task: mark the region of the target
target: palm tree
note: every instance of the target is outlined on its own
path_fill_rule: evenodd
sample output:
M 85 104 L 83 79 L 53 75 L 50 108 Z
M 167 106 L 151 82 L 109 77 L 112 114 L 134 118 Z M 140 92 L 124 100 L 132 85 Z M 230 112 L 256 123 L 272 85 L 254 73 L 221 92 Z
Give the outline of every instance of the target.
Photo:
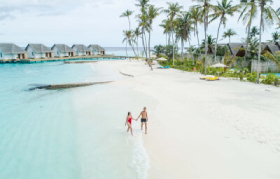
M 164 53 L 164 47 L 161 45 L 156 45 L 155 47 L 154 45 L 154 50 L 152 50 L 156 55 L 158 58 L 161 53 Z
M 151 0 L 135 0 L 138 1 L 139 4 L 135 4 L 135 6 L 142 8 L 141 9 L 142 14 L 147 8 L 149 6 L 148 2 Z
M 177 18 L 176 20 L 177 24 L 176 31 L 176 41 L 182 40 L 181 41 L 181 56 L 183 62 L 183 55 L 184 45 L 184 41 L 189 41 L 189 46 L 190 44 L 190 39 L 192 28 L 193 22 L 191 18 L 191 14 L 188 12 L 183 14 L 182 13 L 181 17 Z
M 250 35 L 251 37 L 255 37 L 260 34 L 259 30 L 255 25 L 251 30 Z
M 173 48 L 173 66 L 174 64 L 174 51 L 175 43 L 173 35 L 174 28 L 173 30 L 174 23 L 174 19 L 177 15 L 178 17 L 180 16 L 179 13 L 181 13 L 181 8 L 182 10 L 183 6 L 181 6 L 177 3 L 171 3 L 167 2 L 168 6 L 168 9 L 165 9 L 164 12 L 167 13 L 168 18 L 169 16 L 171 29 L 172 34 Z
M 161 12 L 159 11 L 163 8 L 157 8 L 153 5 L 150 5 L 148 9 L 149 26 L 149 48 L 148 46 L 149 50 L 149 59 L 150 57 L 150 47 L 151 37 L 152 25 L 155 18 L 159 16 Z
M 136 56 L 137 56 L 135 52 L 134 46 L 133 45 L 135 42 L 135 36 L 133 32 L 129 30 L 125 30 L 127 31 L 123 31 L 123 33 L 125 37 L 123 40 L 123 44 L 126 40 L 126 47 L 127 59 L 128 57 L 127 49 L 127 45 L 128 43 L 131 47 L 135 55 Z
M 258 1 L 261 13 L 260 18 L 260 25 L 259 44 L 258 64 L 257 79 L 257 83 L 259 84 L 260 65 L 261 53 L 261 46 L 262 30 L 264 30 L 264 20 L 268 26 L 274 24 L 275 19 L 276 20 L 279 22 L 280 19 L 278 15 L 274 9 L 270 6 L 269 7 L 268 3 L 272 4 L 273 2 L 273 0 L 256 0 Z
M 209 23 L 208 20 L 209 12 L 213 10 L 215 11 L 215 7 L 214 6 L 210 4 L 211 0 L 191 0 L 197 2 L 202 3 L 202 5 L 196 5 L 192 7 L 197 8 L 201 10 L 204 17 L 204 24 L 205 40 L 207 37 L 207 32 Z M 206 75 L 207 70 L 206 65 L 207 67 L 207 42 L 206 40 L 205 47 L 205 75 Z
M 227 19 L 226 15 L 228 15 L 233 16 L 235 11 L 236 13 L 238 10 L 238 6 L 232 6 L 232 0 L 220 0 L 222 1 L 217 3 L 219 4 L 216 6 L 215 7 L 216 10 L 215 13 L 210 15 L 209 17 L 211 17 L 210 23 L 219 18 L 220 18 L 220 22 L 218 28 L 217 35 L 217 39 L 215 47 L 215 62 L 217 57 L 216 52 L 217 54 L 217 49 L 219 37 L 219 33 L 221 25 L 223 24 L 224 27 L 226 27 L 226 23 L 228 19 Z
M 198 47 L 200 47 L 200 45 L 198 33 L 199 33 L 198 30 L 198 24 L 202 23 L 203 21 L 202 15 L 202 11 L 200 9 L 196 8 L 193 8 L 193 6 L 190 10 L 192 21 L 193 19 L 193 23 L 194 27 L 193 26 L 194 31 L 194 35 L 197 35 Z M 198 48 L 200 52 L 200 56 L 201 54 L 201 50 L 202 49 Z
M 139 44 L 138 41 L 140 34 L 141 36 L 141 32 L 139 28 L 140 27 L 137 27 L 134 32 L 134 34 L 137 40 L 136 45 L 137 43 L 137 53 L 139 57 L 139 52 L 138 48 Z
M 123 34 L 125 38 L 123 39 L 123 43 L 126 42 L 126 51 L 127 57 L 128 59 L 127 47 L 128 41 L 130 37 L 129 38 L 129 33 L 126 29 L 125 31 L 124 29 Z
M 244 61 L 246 61 L 246 60 L 248 49 L 250 35 L 251 25 L 254 18 L 256 18 L 257 14 L 257 9 L 256 0 L 240 0 L 241 4 L 240 5 L 243 9 L 240 14 L 238 21 L 242 18 L 243 23 L 245 24 L 247 23 L 246 29 L 247 33 L 246 47 L 245 52 Z
M 140 16 L 139 14 L 138 20 L 139 24 L 139 28 L 141 28 L 142 40 L 142 42 L 145 54 L 146 55 L 146 59 L 148 59 L 148 54 L 147 50 L 148 46 L 147 44 L 146 33 L 145 33 L 146 31 L 149 32 L 150 26 L 149 22 L 149 18 L 146 12 L 144 11 Z M 152 69 L 151 65 L 150 66 Z
M 169 45 L 170 43 L 170 32 L 171 34 L 170 30 L 171 32 L 170 21 L 169 19 L 164 19 L 160 25 L 159 26 L 163 28 L 164 28 L 164 29 L 163 33 L 166 34 L 166 45 Z
M 120 15 L 120 17 L 127 17 L 129 22 L 129 30 L 131 30 L 131 25 L 129 16 L 130 17 L 133 13 L 134 12 L 127 9 L 125 12 Z
M 274 32 L 273 34 L 272 32 L 272 40 L 267 40 L 270 42 L 275 42 L 279 41 L 280 37 L 280 34 L 278 32 Z
M 205 44 L 207 44 L 207 48 L 205 49 L 208 54 L 209 49 L 213 51 L 212 49 L 214 49 L 217 39 L 215 37 L 214 39 L 212 35 L 208 35 L 207 37 L 207 41 L 205 43 L 205 39 L 202 40 L 201 48 L 204 48 L 205 46 Z
M 259 39 L 257 38 L 249 38 L 248 45 L 249 43 L 248 50 L 248 51 L 252 57 L 256 56 L 258 53 Z M 242 39 L 243 44 L 244 43 L 247 43 L 247 39 Z
M 230 42 L 231 36 L 234 36 L 238 34 L 232 29 L 228 29 L 225 33 L 224 31 L 223 38 L 227 38 L 228 36 L 229 40 L 229 44 L 231 41 Z
M 134 4 L 138 7 L 140 7 L 141 14 L 137 15 L 138 20 L 139 24 L 140 29 L 141 27 L 142 38 L 142 42 L 144 50 L 146 57 L 147 60 L 148 58 L 147 47 L 147 43 L 145 31 L 149 32 L 150 27 L 148 13 L 147 15 L 147 11 L 146 11 L 149 5 L 148 2 L 151 0 L 136 0 L 140 3 L 138 4 Z M 150 61 L 149 59 L 148 63 L 152 71 L 152 64 L 151 66 Z

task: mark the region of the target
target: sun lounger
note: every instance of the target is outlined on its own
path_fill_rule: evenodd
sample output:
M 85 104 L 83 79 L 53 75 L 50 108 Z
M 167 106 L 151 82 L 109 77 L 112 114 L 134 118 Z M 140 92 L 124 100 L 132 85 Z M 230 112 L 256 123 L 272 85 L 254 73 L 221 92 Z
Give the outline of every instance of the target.
M 158 69 L 169 69 L 171 67 L 167 66 L 165 67 L 158 67 Z
M 219 77 L 210 77 L 205 80 L 209 81 L 214 81 L 219 80 Z
M 205 80 L 209 78 L 214 78 L 216 76 L 203 76 L 205 77 L 200 77 L 201 80 Z

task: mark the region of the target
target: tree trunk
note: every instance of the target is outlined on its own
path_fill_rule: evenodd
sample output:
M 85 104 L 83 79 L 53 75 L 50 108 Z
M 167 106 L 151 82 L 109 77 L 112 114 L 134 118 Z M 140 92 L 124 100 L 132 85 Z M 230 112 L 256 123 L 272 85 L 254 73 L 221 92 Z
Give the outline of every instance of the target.
M 126 49 L 127 59 L 128 59 L 127 46 L 127 38 L 126 40 Z
M 129 16 L 128 15 L 129 26 L 129 30 L 131 30 L 131 24 Z
M 207 22 L 206 14 L 205 12 L 204 19 L 204 23 L 205 37 L 205 77 L 207 74 L 207 60 L 208 46 L 207 31 L 207 24 L 206 20 Z
M 173 50 L 173 67 L 174 65 L 174 47 L 175 45 L 174 39 L 173 35 L 174 37 L 173 32 L 173 24 L 171 27 L 172 32 L 172 36 Z
M 181 53 L 182 63 L 184 61 L 183 52 L 184 45 L 183 38 L 181 40 Z
M 151 29 L 149 32 L 149 48 L 148 46 L 149 50 L 149 61 L 151 70 L 153 71 L 152 65 L 151 62 L 150 49 L 151 33 Z
M 248 51 L 248 47 L 250 35 L 251 24 L 250 22 L 248 29 L 247 38 L 246 42 L 246 46 L 245 53 L 244 60 L 246 63 L 246 59 Z
M 261 15 L 260 26 L 259 43 L 259 47 L 258 62 L 257 77 L 257 82 L 259 85 L 260 81 L 259 80 L 260 70 L 261 64 L 260 66 L 261 52 L 261 44 L 262 30 L 263 15 L 263 10 L 264 6 L 262 4 L 261 9 Z
M 217 48 L 219 36 L 220 27 L 222 23 L 222 19 L 223 17 L 222 15 L 218 29 L 216 42 L 215 49 L 215 63 L 217 59 Z
M 199 34 L 198 30 L 196 30 L 197 38 L 198 42 L 198 46 L 200 53 L 200 57 L 201 55 L 201 51 L 199 37 L 198 32 Z M 196 24 L 196 29 L 198 28 Z
M 191 56 L 193 60 L 193 66 L 194 64 L 194 57 L 192 53 L 192 50 L 190 49 Z M 190 39 L 187 41 L 189 41 L 189 45 L 191 49 Z
M 139 46 L 139 42 L 138 44 L 139 38 L 137 35 L 137 54 L 139 58 L 139 47 L 138 49 Z M 138 60 L 139 60 L 139 59 L 138 58 Z
M 184 47 L 184 41 L 182 37 L 181 42 L 181 51 L 182 65 L 182 71 L 183 69 L 184 63 L 184 59 L 183 55 L 184 55 L 183 51 Z

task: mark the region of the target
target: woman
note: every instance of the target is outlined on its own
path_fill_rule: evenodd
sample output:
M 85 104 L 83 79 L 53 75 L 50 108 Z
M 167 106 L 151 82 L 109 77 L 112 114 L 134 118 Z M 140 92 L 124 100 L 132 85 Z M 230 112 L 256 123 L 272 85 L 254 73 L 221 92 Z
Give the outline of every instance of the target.
M 128 127 L 127 131 L 128 133 L 130 129 L 131 130 L 131 134 L 133 135 L 133 131 L 131 123 L 131 120 L 136 120 L 134 119 L 133 118 L 130 112 L 128 112 L 128 115 L 126 119 L 125 125 L 125 127 L 127 123 Z

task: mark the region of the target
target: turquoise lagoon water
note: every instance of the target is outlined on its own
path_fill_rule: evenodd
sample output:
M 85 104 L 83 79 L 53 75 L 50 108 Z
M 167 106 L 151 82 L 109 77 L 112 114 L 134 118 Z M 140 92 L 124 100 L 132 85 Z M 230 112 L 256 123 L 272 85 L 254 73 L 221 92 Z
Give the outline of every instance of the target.
M 133 137 L 126 133 L 124 125 L 126 113 L 130 111 L 136 116 L 143 106 L 153 106 L 157 102 L 147 95 L 134 91 L 132 87 L 117 86 L 112 84 L 100 85 L 62 90 L 40 90 L 28 91 L 32 84 L 42 84 L 65 83 L 93 81 L 121 80 L 126 77 L 119 77 L 110 65 L 96 64 L 64 64 L 60 61 L 52 63 L 22 64 L 0 64 L 0 178 L 13 179 L 43 179 L 112 178 L 146 178 L 149 165 L 149 160 L 144 147 L 142 145 L 142 133 L 140 129 L 140 123 L 133 123 L 135 136 Z

